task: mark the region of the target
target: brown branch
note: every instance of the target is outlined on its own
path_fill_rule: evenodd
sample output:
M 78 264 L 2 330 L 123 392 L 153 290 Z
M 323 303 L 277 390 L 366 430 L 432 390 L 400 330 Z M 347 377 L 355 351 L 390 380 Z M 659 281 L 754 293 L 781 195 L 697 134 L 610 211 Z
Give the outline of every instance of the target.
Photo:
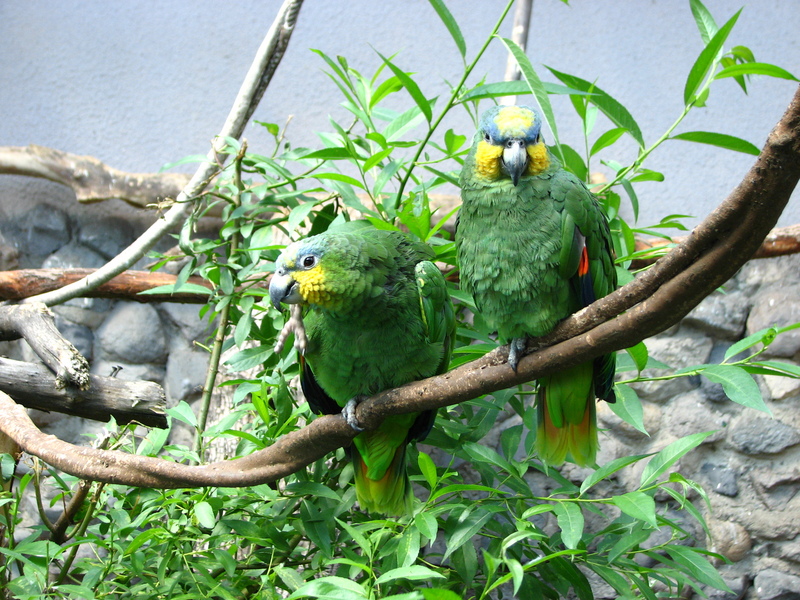
M 170 198 L 175 199 L 189 180 L 189 175 L 178 173 L 142 174 L 124 172 L 110 167 L 93 157 L 76 155 L 37 145 L 30 145 L 26 147 L 0 147 L 0 174 L 21 175 L 46 179 L 69 187 L 74 191 L 78 202 L 91 203 L 117 198 L 139 208 Z
M 682 243 L 634 281 L 564 321 L 546 341 L 558 343 L 523 358 L 516 373 L 503 361 L 505 350 L 500 349 L 445 374 L 377 394 L 357 406 L 358 421 L 368 429 L 374 429 L 386 416 L 447 406 L 537 378 L 604 353 L 625 348 L 673 325 L 752 257 L 778 219 L 800 177 L 800 87 L 785 114 L 771 134 L 757 161 L 734 192 Z M 242 486 L 273 481 L 296 471 L 352 440 L 354 433 L 340 415 L 320 417 L 306 427 L 280 438 L 273 446 L 237 460 L 192 467 L 158 459 L 75 447 L 41 433 L 33 426 L 24 410 L 0 393 L 0 428 L 27 450 L 61 470 L 86 479 L 141 486 L 167 488 L 190 486 Z
M 141 295 L 142 292 L 164 285 L 174 285 L 178 277 L 168 273 L 128 270 L 96 288 L 87 290 L 83 297 L 96 297 L 131 300 L 145 302 L 205 303 L 209 299 L 207 294 L 186 292 L 149 294 Z M 70 269 L 30 269 L 10 271 L 0 271 L 0 300 L 20 300 L 55 290 L 80 280 L 95 272 L 97 269 L 72 268 Z M 187 282 L 212 289 L 211 284 L 199 277 L 190 277 Z

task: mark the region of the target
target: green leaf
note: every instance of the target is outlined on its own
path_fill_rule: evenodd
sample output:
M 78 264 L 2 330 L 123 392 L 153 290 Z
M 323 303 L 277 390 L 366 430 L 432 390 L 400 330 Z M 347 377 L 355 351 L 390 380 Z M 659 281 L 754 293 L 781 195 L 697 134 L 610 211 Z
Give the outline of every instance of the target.
M 707 44 L 718 31 L 718 27 L 712 15 L 700 0 L 690 0 L 690 7 L 702 39 L 703 43 Z
M 596 154 L 601 150 L 614 144 L 627 130 L 621 127 L 617 127 L 605 132 L 595 141 L 590 150 L 590 157 Z
M 554 505 L 554 510 L 561 533 L 562 541 L 568 549 L 576 549 L 582 537 L 584 526 L 584 519 L 583 514 L 579 506 L 571 502 L 559 502 Z
M 777 334 L 777 329 L 774 327 L 769 327 L 756 332 L 733 344 L 726 350 L 724 357 L 724 362 L 728 361 L 735 356 L 760 343 L 768 345 L 773 341 Z
M 629 581 L 619 573 L 613 569 L 597 563 L 590 563 L 588 566 L 620 594 L 619 598 L 625 599 L 625 600 L 634 598 Z
M 392 71 L 396 77 L 400 80 L 415 102 L 426 119 L 429 124 L 432 118 L 432 114 L 430 102 L 426 98 L 416 83 L 405 73 L 380 53 L 378 52 L 379 56 Z
M 711 145 L 726 149 L 756 156 L 760 153 L 759 149 L 753 144 L 740 138 L 730 135 L 711 132 L 695 131 L 691 132 L 687 132 L 672 136 L 668 139 L 681 140 Z
M 213 509 L 209 503 L 205 501 L 202 501 L 195 504 L 193 508 L 193 512 L 196 519 L 197 519 L 201 526 L 207 529 L 213 529 L 216 524 L 216 517 Z
M 639 431 L 646 435 L 649 435 L 645 428 L 643 421 L 643 411 L 640 399 L 634 389 L 626 384 L 615 384 L 616 402 L 608 404 L 609 407 L 616 415 Z
M 423 511 L 415 515 L 414 522 L 421 534 L 427 538 L 431 542 L 435 541 L 438 530 L 437 518 L 429 512 Z
M 731 65 L 721 70 L 715 74 L 715 79 L 720 79 L 730 77 L 736 77 L 748 75 L 762 75 L 794 81 L 800 81 L 793 74 L 782 68 L 772 64 L 756 62 L 747 62 L 749 63 Z
M 617 126 L 625 129 L 636 141 L 640 147 L 644 147 L 644 140 L 638 124 L 628 110 L 619 102 L 594 84 L 576 76 L 560 72 L 551 67 L 547 67 L 554 76 L 570 87 L 590 94 L 588 101 L 593 104 Z
M 420 565 L 412 565 L 414 566 L 403 567 L 390 570 L 382 575 L 376 580 L 375 584 L 381 584 L 399 579 L 403 579 L 411 581 L 421 581 L 433 579 L 446 579 L 445 576 L 430 568 Z
M 446 560 L 449 556 L 472 538 L 485 524 L 494 514 L 481 508 L 472 511 L 468 511 L 462 516 L 460 521 L 452 531 L 447 541 L 445 554 L 442 560 Z
M 427 453 L 420 451 L 418 457 L 418 465 L 422 474 L 432 491 L 435 487 L 438 479 L 436 467 L 433 461 Z
M 588 477 L 583 482 L 580 489 L 580 494 L 582 495 L 589 489 L 600 481 L 619 471 L 619 470 L 650 455 L 635 455 L 631 456 L 621 457 L 610 462 L 597 469 Z
M 306 583 L 289 596 L 289 600 L 308 597 L 321 599 L 342 600 L 365 598 L 369 597 L 367 593 L 360 584 L 345 578 L 336 576 L 327 576 L 318 578 Z
M 486 84 L 477 86 L 463 94 L 458 100 L 459 103 L 484 99 L 496 98 L 505 96 L 528 95 L 533 92 L 526 81 L 505 81 Z M 587 92 L 548 82 L 541 82 L 546 92 L 551 95 L 567 95 L 586 96 L 591 95 L 591 92 Z
M 740 367 L 731 365 L 709 365 L 701 370 L 699 373 L 715 383 L 720 383 L 729 399 L 744 406 L 770 414 L 770 410 L 765 403 L 758 386 L 750 374 Z
M 644 521 L 654 529 L 658 529 L 658 524 L 656 518 L 654 498 L 648 494 L 639 491 L 635 491 L 619 496 L 614 496 L 611 501 L 624 513 L 638 520 Z
M 733 593 L 722 578 L 720 574 L 697 549 L 685 546 L 674 544 L 670 544 L 663 547 L 666 551 L 675 562 L 685 566 L 694 578 L 699 582 L 729 593 Z
M 197 294 L 207 296 L 211 294 L 211 290 L 207 287 L 197 284 L 184 282 L 176 290 L 175 285 L 171 284 L 163 285 L 139 292 L 137 295 L 171 294 L 181 293 L 184 294 Z
M 457 22 L 454 18 L 445 4 L 442 0 L 429 0 L 431 5 L 437 13 L 452 37 L 462 57 L 466 56 L 466 46 L 464 38 Z
M 351 150 L 345 147 L 333 147 L 331 148 L 324 148 L 304 154 L 298 157 L 298 160 L 306 159 L 325 160 L 323 161 L 350 159 L 356 158 L 351 151 Z
M 700 89 L 707 75 L 717 62 L 724 43 L 739 17 L 741 9 L 721 28 L 717 31 L 701 52 L 694 64 L 687 78 L 684 91 L 684 102 L 687 107 L 697 101 L 696 95 Z
M 545 120 L 553 133 L 555 145 L 560 145 L 555 116 L 548 94 L 525 52 L 517 43 L 510 39 L 506 38 L 500 38 L 509 51 L 514 57 L 520 69 L 522 75 L 536 99 L 542 111 Z
M 173 418 L 183 422 L 195 428 L 197 427 L 197 422 L 196 417 L 190 406 L 186 402 L 182 400 L 175 407 L 166 409 L 167 414 Z
M 363 171 L 368 171 L 377 165 L 391 154 L 394 148 L 390 147 L 373 154 L 362 166 Z
M 707 432 L 695 433 L 675 441 L 667 446 L 655 455 L 649 462 L 642 473 L 640 487 L 643 488 L 647 487 L 654 483 L 661 475 L 683 456 L 698 446 L 708 437 L 714 433 L 714 431 Z
M 364 187 L 363 183 L 349 176 L 339 173 L 332 172 L 328 173 L 316 173 L 309 176 L 321 180 L 327 180 L 338 181 L 346 183 L 366 191 Z
M 627 354 L 632 358 L 637 369 L 641 373 L 646 367 L 648 360 L 649 352 L 644 342 L 640 342 L 635 345 L 626 349 Z
M 272 567 L 272 569 L 290 590 L 294 591 L 300 588 L 305 582 L 297 570 L 278 565 Z
M 450 590 L 434 588 L 424 588 L 420 590 L 425 600 L 463 600 L 461 596 Z
M 335 491 L 323 484 L 314 482 L 293 482 L 285 486 L 285 493 L 291 495 L 300 495 L 322 497 L 329 498 L 338 502 L 341 499 Z

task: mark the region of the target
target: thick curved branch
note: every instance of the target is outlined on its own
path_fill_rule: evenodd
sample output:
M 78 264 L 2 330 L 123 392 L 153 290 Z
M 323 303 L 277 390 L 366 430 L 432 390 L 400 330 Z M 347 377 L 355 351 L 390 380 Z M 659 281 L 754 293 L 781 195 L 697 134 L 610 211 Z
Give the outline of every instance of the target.
M 556 343 L 523 358 L 516 373 L 504 362 L 504 348 L 444 374 L 377 394 L 361 403 L 356 410 L 359 423 L 373 430 L 386 416 L 447 406 L 528 381 L 607 352 L 628 347 L 673 325 L 752 257 L 780 215 L 800 177 L 800 87 L 788 109 L 771 134 L 759 158 L 733 193 L 680 245 L 634 281 L 562 322 L 546 341 Z M 340 415 L 320 417 L 304 428 L 280 438 L 273 446 L 240 459 L 201 466 L 187 466 L 163 460 L 71 446 L 36 430 L 22 408 L 0 393 L 0 429 L 26 449 L 59 469 L 86 479 L 141 486 L 169 488 L 188 486 L 242 486 L 273 481 L 291 474 L 351 440 L 354 434 Z
M 153 225 L 127 248 L 92 275 L 58 290 L 28 299 L 22 302 L 38 301 L 50 306 L 85 294 L 88 289 L 96 288 L 129 268 L 149 251 L 164 235 L 186 219 L 193 206 L 193 199 L 203 190 L 228 157 L 220 153 L 227 137 L 238 139 L 241 135 L 284 53 L 295 24 L 302 0 L 285 0 L 277 16 L 259 49 L 238 93 L 227 119 L 215 140 L 205 162 L 201 164 L 188 183 L 178 195 L 175 204 Z

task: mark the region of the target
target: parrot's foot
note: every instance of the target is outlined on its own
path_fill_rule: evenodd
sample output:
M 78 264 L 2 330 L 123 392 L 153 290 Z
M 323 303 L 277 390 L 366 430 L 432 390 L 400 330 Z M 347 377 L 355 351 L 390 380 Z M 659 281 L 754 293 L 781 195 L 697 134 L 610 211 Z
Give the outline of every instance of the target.
M 302 307 L 298 304 L 290 304 L 290 316 L 277 336 L 274 348 L 274 353 L 280 353 L 283 349 L 284 345 L 290 334 L 294 333 L 294 347 L 300 354 L 304 354 L 307 346 L 307 337 L 302 317 Z
M 509 345 L 508 363 L 516 373 L 519 362 L 525 353 L 527 344 L 527 338 L 524 337 L 520 338 L 513 338 Z
M 365 430 L 359 424 L 355 414 L 358 401 L 356 398 L 351 398 L 346 404 L 343 409 L 342 414 L 349 426 L 355 431 L 360 433 Z

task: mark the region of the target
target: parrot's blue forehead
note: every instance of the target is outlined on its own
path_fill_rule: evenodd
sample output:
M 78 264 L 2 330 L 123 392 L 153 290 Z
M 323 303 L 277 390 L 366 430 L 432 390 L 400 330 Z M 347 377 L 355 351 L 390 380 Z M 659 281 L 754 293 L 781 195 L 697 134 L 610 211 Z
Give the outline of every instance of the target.
M 298 258 L 309 255 L 321 256 L 324 244 L 317 236 L 298 241 L 291 244 L 284 249 L 279 258 L 278 263 L 290 269 L 295 268 Z
M 485 112 L 481 120 L 481 130 L 490 136 L 493 141 L 498 141 L 512 138 L 517 139 L 523 139 L 529 143 L 536 141 L 540 134 L 542 121 L 539 112 L 535 109 L 525 106 L 497 106 Z

